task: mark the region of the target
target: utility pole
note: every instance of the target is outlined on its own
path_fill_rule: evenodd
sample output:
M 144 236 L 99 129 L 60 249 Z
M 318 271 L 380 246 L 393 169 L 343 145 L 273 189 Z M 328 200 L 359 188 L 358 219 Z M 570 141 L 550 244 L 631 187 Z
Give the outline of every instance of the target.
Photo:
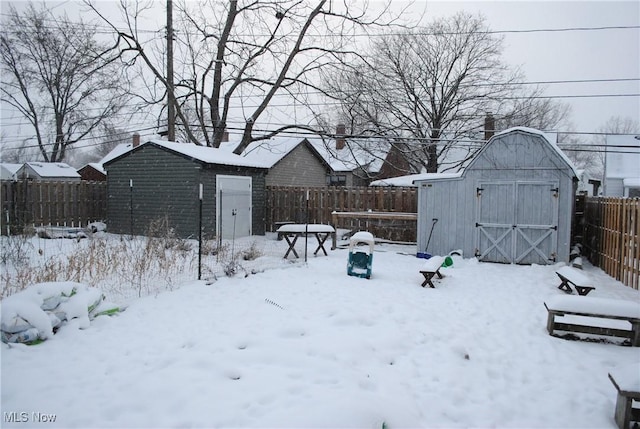
M 175 104 L 173 62 L 173 30 L 172 7 L 172 0 L 167 0 L 167 82 L 167 112 L 168 118 L 167 139 L 170 141 L 175 141 Z

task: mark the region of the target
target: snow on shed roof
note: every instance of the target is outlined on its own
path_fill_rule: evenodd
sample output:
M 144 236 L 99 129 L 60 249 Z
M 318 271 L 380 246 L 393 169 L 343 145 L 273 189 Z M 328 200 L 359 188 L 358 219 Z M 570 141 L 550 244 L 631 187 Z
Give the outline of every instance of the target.
M 104 171 L 103 167 L 105 163 L 120 156 L 134 148 L 132 143 L 123 143 L 119 144 L 106 155 L 99 161 L 96 163 L 101 165 L 102 170 Z
M 135 148 L 136 150 L 145 145 L 152 145 L 166 149 L 170 151 L 207 164 L 223 165 L 247 167 L 262 168 L 268 168 L 264 162 L 258 160 L 248 159 L 239 155 L 234 154 L 224 149 L 201 146 L 190 143 L 178 143 L 159 140 L 150 140 Z M 126 152 L 104 163 L 106 164 L 112 162 L 116 159 L 126 154 Z
M 78 172 L 72 167 L 65 163 L 57 162 L 28 162 L 24 164 L 28 166 L 41 177 L 74 178 L 79 178 L 80 176 Z

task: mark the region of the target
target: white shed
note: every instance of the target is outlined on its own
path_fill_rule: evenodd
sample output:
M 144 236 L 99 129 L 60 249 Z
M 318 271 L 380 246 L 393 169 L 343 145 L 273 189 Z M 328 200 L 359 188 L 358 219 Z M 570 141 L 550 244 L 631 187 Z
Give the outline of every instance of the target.
M 442 255 L 458 249 L 463 250 L 464 256 L 476 256 L 481 261 L 524 264 L 546 264 L 569 260 L 573 207 L 577 181 L 576 170 L 565 154 L 540 131 L 519 126 L 497 134 L 490 139 L 458 177 L 433 175 L 414 181 L 418 186 L 418 224 L 417 237 L 418 251 Z

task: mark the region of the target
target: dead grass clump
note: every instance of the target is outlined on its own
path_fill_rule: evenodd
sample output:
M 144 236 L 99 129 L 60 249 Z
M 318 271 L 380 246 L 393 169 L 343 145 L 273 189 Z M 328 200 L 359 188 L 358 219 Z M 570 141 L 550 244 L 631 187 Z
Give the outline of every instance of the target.
M 263 256 L 263 252 L 258 247 L 256 242 L 254 240 L 250 246 L 249 248 L 242 251 L 242 256 L 243 260 L 248 261 L 254 260 L 262 256 Z

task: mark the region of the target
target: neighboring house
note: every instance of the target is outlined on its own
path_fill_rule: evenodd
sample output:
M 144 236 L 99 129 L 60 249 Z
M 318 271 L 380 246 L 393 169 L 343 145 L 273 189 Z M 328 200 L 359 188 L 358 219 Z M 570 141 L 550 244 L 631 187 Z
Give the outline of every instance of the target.
M 142 235 L 148 234 L 150 223 L 166 217 L 169 225 L 179 237 L 198 237 L 200 197 L 200 184 L 202 184 L 202 232 L 208 237 L 237 238 L 250 235 L 263 235 L 265 231 L 265 178 L 267 171 L 265 164 L 233 154 L 226 150 L 199 146 L 192 144 L 152 140 L 131 149 L 103 163 L 107 174 L 108 199 L 107 204 L 107 223 L 111 233 Z
M 57 162 L 50 163 L 46 162 L 27 162 L 15 173 L 18 180 L 51 181 L 80 181 L 81 179 L 80 174 L 72 167 L 65 163 Z
M 323 139 L 316 138 L 310 141 L 331 167 L 331 173 L 327 180 L 327 186 L 368 186 L 371 181 L 376 179 L 404 175 L 409 171 L 408 163 L 389 142 L 381 139 L 350 138 Z
M 136 133 L 133 135 L 132 142 L 119 144 L 115 147 L 106 155 L 98 161 L 93 163 L 89 163 L 77 171 L 81 175 L 82 180 L 101 181 L 106 181 L 106 170 L 103 168 L 105 163 L 129 151 L 140 144 L 140 135 Z
M 395 176 L 406 173 L 406 169 L 398 169 L 398 165 L 404 165 L 402 160 L 389 144 L 377 139 L 349 139 L 293 138 L 275 137 L 268 140 L 257 141 L 250 144 L 241 155 L 245 158 L 264 163 L 269 169 L 266 178 L 267 186 L 307 186 L 311 187 L 328 186 L 366 186 L 374 178 Z M 224 142 L 220 147 L 231 152 L 239 142 Z
M 272 138 L 272 139 L 254 142 L 247 147 L 242 156 L 249 160 L 263 164 L 269 169 L 266 178 L 266 186 L 306 186 L 311 187 L 326 186 L 327 178 L 331 173 L 331 167 L 314 146 L 307 139 L 293 138 Z M 223 144 L 223 148 L 231 150 L 236 146 L 232 143 Z
M 457 175 L 434 174 L 415 180 L 418 187 L 418 222 L 417 243 L 419 251 L 442 255 L 460 249 L 466 257 L 476 256 L 480 261 L 525 264 L 549 264 L 569 261 L 573 207 L 577 183 L 576 170 L 566 155 L 541 132 L 533 129 L 518 127 L 494 135 L 469 163 L 463 172 Z
M 640 197 L 640 136 L 626 135 L 609 135 L 606 139 L 607 144 L 605 158 L 603 192 L 603 196 L 624 197 Z
M 6 163 L 0 163 L 0 180 L 16 180 L 17 178 L 16 174 L 23 164 Z
M 592 179 L 589 173 L 585 169 L 577 170 L 578 182 L 577 193 L 578 195 L 595 196 L 599 195 L 601 185 L 601 181 L 596 179 Z
M 106 174 L 101 163 L 89 163 L 78 170 L 82 180 L 91 181 L 106 181 Z

